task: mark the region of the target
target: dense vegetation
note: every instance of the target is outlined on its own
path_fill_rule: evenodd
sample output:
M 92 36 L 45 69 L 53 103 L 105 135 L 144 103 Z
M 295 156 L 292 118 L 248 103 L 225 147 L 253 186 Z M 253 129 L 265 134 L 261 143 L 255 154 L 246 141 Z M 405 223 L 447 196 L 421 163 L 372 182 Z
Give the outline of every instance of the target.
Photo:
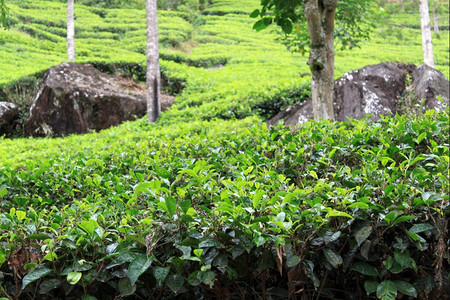
M 379 121 L 310 122 L 295 130 L 282 127 L 267 129 L 263 120 L 285 106 L 308 97 L 309 76 L 305 57 L 287 52 L 274 32 L 254 33 L 249 15 L 259 2 L 216 0 L 195 14 L 186 12 L 194 7 L 187 5 L 177 11 L 160 11 L 162 70 L 168 92 L 178 95 L 174 106 L 155 125 L 140 120 L 92 134 L 54 139 L 0 139 L 0 296 L 9 299 L 168 299 L 172 298 L 247 299 L 326 298 L 330 299 L 418 297 L 425 299 L 444 299 L 449 280 L 449 242 L 447 237 L 449 208 L 449 110 L 383 118 Z M 10 31 L 0 31 L 1 96 L 24 106 L 29 99 L 29 89 L 38 83 L 41 72 L 65 59 L 65 7 L 62 1 L 10 1 L 13 26 Z M 129 0 L 131 8 L 107 9 L 97 6 L 76 5 L 76 46 L 78 62 L 90 62 L 100 69 L 139 80 L 143 80 L 145 36 L 144 12 L 135 8 Z M 337 75 L 370 63 L 395 60 L 419 64 L 422 57 L 417 15 L 407 12 L 388 15 L 391 25 L 381 26 L 361 49 L 337 52 L 336 60 Z M 443 31 L 434 43 L 437 66 L 448 78 L 448 31 Z M 443 6 L 443 16 L 448 16 L 448 6 Z

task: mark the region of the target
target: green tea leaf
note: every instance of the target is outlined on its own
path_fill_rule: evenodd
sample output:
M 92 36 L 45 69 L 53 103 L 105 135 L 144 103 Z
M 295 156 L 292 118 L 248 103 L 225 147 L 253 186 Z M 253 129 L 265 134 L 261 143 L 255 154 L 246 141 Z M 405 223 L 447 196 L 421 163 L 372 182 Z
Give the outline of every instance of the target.
M 82 275 L 82 273 L 80 272 L 70 272 L 67 276 L 67 280 L 70 284 L 75 285 L 81 279 Z
M 369 237 L 372 231 L 372 226 L 368 225 L 367 225 L 359 229 L 355 234 L 355 238 L 358 245 L 358 247 Z
M 168 211 L 171 217 L 175 214 L 177 205 L 175 199 L 171 197 L 167 197 L 166 199 L 165 197 L 165 202 L 167 206 Z
M 128 296 L 134 294 L 134 293 L 136 290 L 136 286 L 135 284 L 131 284 L 131 282 L 129 278 L 121 278 L 118 283 L 118 285 L 119 291 L 121 296 Z
M 179 205 L 183 213 L 186 214 L 191 206 L 191 200 L 187 200 L 180 202 L 180 204 Z
M 425 223 L 420 223 L 422 224 L 416 224 L 412 226 L 409 230 L 411 232 L 416 234 L 419 233 L 429 231 L 435 229 L 435 227 L 429 224 Z
M 43 267 L 32 271 L 26 275 L 24 277 L 22 280 L 22 289 L 23 289 L 28 285 L 33 282 L 49 274 L 51 271 L 49 268 Z
M 335 268 L 336 268 L 343 263 L 343 260 L 341 256 L 329 248 L 324 248 L 323 250 L 325 257 L 326 257 L 328 262 Z
M 377 281 L 372 280 L 368 280 L 364 282 L 364 287 L 367 294 L 368 295 L 377 291 L 377 288 L 379 284 Z
M 147 258 L 146 255 L 141 255 L 134 259 L 130 264 L 128 268 L 128 276 L 132 285 L 134 285 L 138 279 L 150 266 L 153 260 L 152 258 Z
M 407 282 L 403 281 L 394 281 L 398 291 L 408 296 L 415 297 L 413 298 L 417 297 L 417 291 L 414 286 Z
M 165 267 L 167 268 L 161 267 L 155 267 L 153 271 L 154 276 L 160 286 L 162 283 L 166 278 L 169 273 L 170 269 L 170 267 Z
M 384 300 L 395 300 L 395 299 L 397 295 L 397 288 L 396 284 L 392 281 L 388 280 L 384 280 L 378 285 L 377 290 L 377 297 Z
M 371 276 L 375 277 L 378 276 L 378 272 L 376 268 L 366 263 L 360 262 L 356 262 L 350 269 L 358 272 L 364 275 Z
M 201 274 L 201 278 L 203 283 L 209 285 L 211 289 L 214 284 L 215 279 L 216 275 L 214 271 L 206 271 Z
M 39 294 L 45 294 L 58 287 L 61 285 L 61 281 L 58 279 L 50 279 L 43 281 L 39 286 Z
M 181 289 L 184 284 L 184 280 L 183 276 L 179 274 L 174 274 L 176 275 L 172 275 L 168 276 L 166 282 L 168 287 L 174 292 L 176 292 Z
M 299 257 L 295 255 L 290 255 L 292 256 L 287 257 L 286 261 L 286 265 L 289 267 L 293 267 L 297 266 L 300 262 L 301 261 L 300 257 Z
M 95 231 L 95 229 L 98 225 L 97 222 L 91 219 L 92 220 L 85 220 L 81 221 L 78 225 L 80 228 L 91 236 L 94 235 Z
M 52 238 L 48 235 L 44 234 L 33 234 L 28 236 L 27 235 L 26 239 L 30 239 L 43 240 L 50 239 Z

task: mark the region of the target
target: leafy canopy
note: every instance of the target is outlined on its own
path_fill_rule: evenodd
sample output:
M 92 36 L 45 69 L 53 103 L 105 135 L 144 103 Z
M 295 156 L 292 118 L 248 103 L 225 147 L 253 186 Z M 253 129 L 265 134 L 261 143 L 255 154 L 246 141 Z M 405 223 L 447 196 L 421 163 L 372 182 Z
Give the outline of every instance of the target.
M 253 11 L 250 16 L 259 19 L 254 25 L 253 28 L 258 31 L 263 30 L 273 23 L 279 26 L 285 35 L 282 40 L 292 50 L 299 50 L 302 54 L 309 45 L 309 36 L 307 22 L 304 10 L 304 1 L 296 0 L 261 0 L 261 8 Z M 346 0 L 344 1 L 337 1 L 337 9 L 335 19 L 335 40 L 339 42 L 342 49 L 358 47 L 362 41 L 369 38 L 370 30 L 376 27 L 376 21 L 380 15 L 380 11 L 375 1 L 359 0 Z M 321 4 L 328 0 L 320 0 Z

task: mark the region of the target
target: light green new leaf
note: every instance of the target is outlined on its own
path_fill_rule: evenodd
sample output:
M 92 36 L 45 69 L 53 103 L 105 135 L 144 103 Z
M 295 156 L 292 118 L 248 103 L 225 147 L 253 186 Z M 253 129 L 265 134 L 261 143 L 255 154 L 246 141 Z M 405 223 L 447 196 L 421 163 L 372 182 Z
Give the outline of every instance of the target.
M 29 284 L 49 274 L 51 271 L 49 268 L 43 267 L 35 270 L 34 270 L 26 275 L 25 276 L 22 281 L 22 289 L 23 289 Z
M 96 221 L 94 220 L 82 220 L 78 225 L 81 229 L 90 235 L 94 235 L 95 231 L 95 229 L 98 225 Z
M 377 296 L 379 299 L 386 300 L 395 300 L 395 299 L 397 295 L 397 287 L 395 283 L 394 282 L 389 280 L 385 280 L 380 283 L 377 288 Z
M 175 199 L 171 197 L 167 197 L 165 200 L 165 202 L 167 206 L 168 211 L 171 217 L 175 214 L 177 205 Z
M 81 279 L 82 275 L 82 273 L 80 272 L 70 272 L 67 276 L 67 280 L 70 284 L 75 285 Z
M 130 264 L 128 268 L 128 276 L 132 285 L 134 285 L 138 279 L 150 266 L 153 260 L 152 258 L 148 258 L 144 255 L 141 255 L 134 259 Z

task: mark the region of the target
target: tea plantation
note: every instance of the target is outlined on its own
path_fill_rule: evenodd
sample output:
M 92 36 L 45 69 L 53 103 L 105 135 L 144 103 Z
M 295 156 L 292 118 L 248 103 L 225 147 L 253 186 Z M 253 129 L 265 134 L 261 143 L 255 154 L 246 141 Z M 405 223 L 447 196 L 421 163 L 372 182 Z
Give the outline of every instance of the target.
M 362 299 L 444 299 L 448 297 L 450 260 L 448 232 L 449 202 L 449 110 L 417 113 L 417 107 L 410 107 L 408 114 L 382 117 L 380 121 L 356 120 L 345 122 L 310 121 L 296 130 L 279 126 L 267 129 L 265 120 L 286 106 L 308 98 L 310 78 L 306 56 L 290 52 L 276 39 L 281 36 L 270 29 L 256 33 L 249 15 L 260 3 L 256 0 L 214 0 L 198 12 L 188 5 L 159 12 L 161 66 L 167 92 L 176 95 L 175 105 L 154 124 L 139 120 L 98 132 L 61 138 L 0 138 L 0 299 Z M 65 60 L 65 1 L 28 1 L 10 0 L 11 29 L 0 31 L 0 96 L 25 108 L 30 102 L 43 72 L 48 68 Z M 92 64 L 101 70 L 142 81 L 145 75 L 145 14 L 140 1 L 128 1 L 126 6 L 106 8 L 85 0 L 75 5 L 77 62 Z M 384 61 L 398 61 L 420 64 L 422 60 L 419 19 L 415 5 L 405 1 L 405 11 L 399 11 L 396 4 L 387 5 L 384 21 L 358 49 L 336 52 L 336 78 L 349 70 Z M 449 77 L 448 3 L 440 2 L 441 32 L 433 35 L 436 68 Z

